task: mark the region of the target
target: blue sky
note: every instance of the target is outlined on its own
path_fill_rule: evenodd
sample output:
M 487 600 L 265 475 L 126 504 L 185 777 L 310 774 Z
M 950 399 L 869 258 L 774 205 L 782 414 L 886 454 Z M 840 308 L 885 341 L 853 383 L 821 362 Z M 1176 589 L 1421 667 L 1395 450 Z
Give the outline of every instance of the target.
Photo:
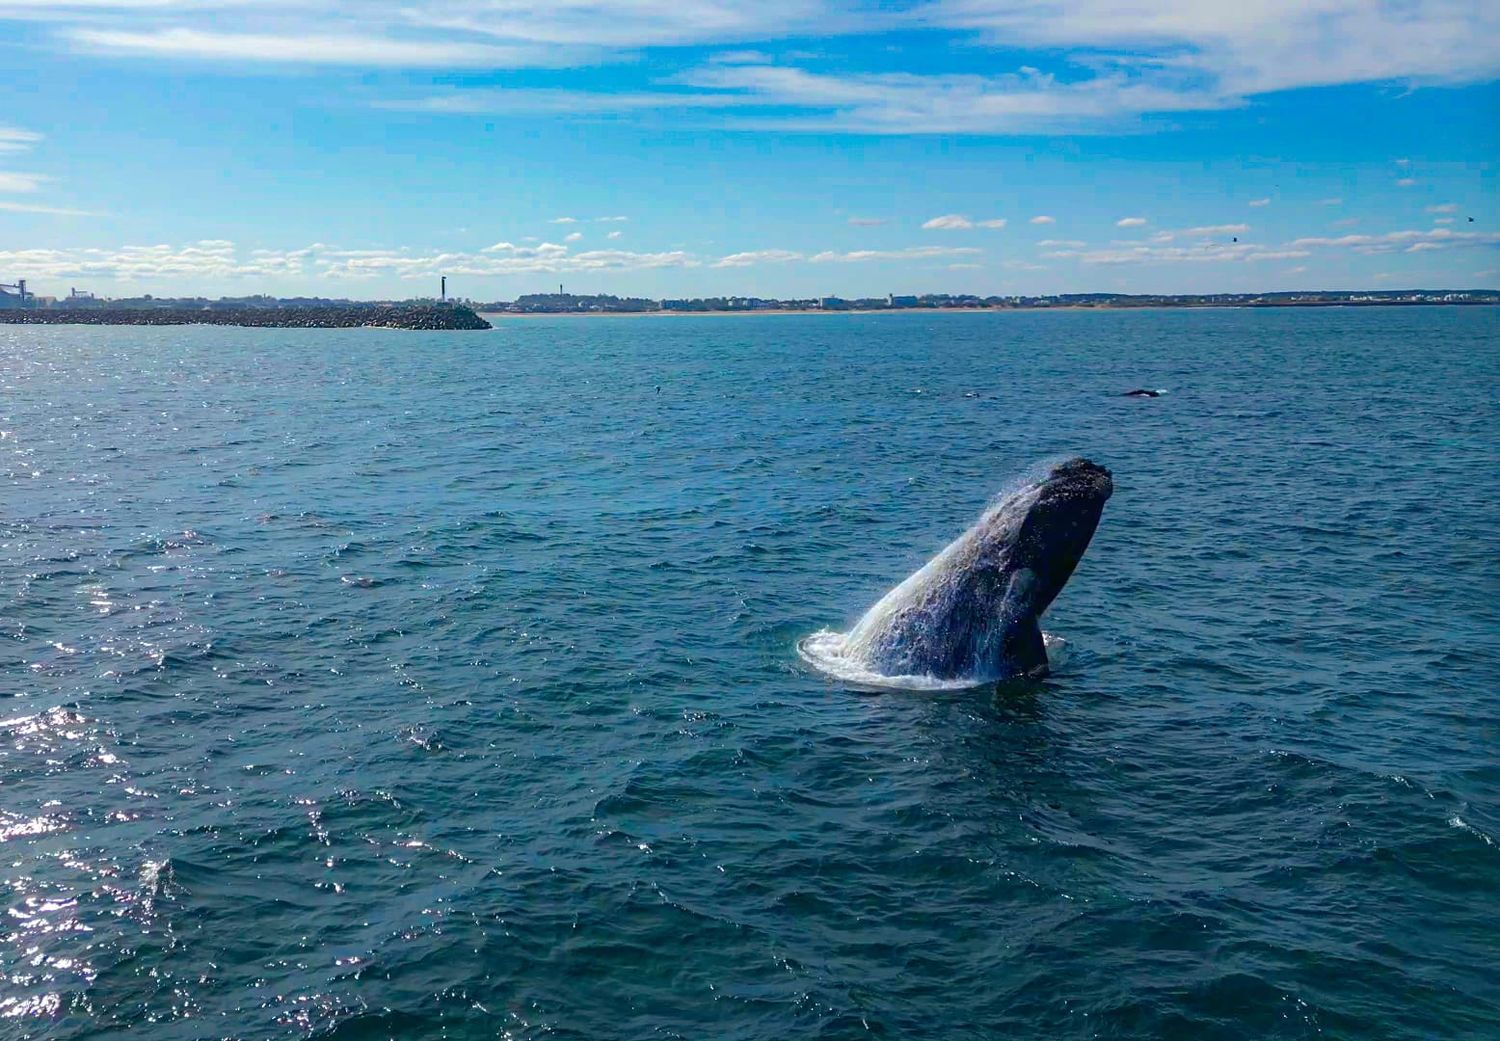
M 394 298 L 431 293 L 444 272 L 454 292 L 486 300 L 550 289 L 649 295 L 856 295 L 935 291 L 1004 293 L 1500 286 L 1500 8 L 1490 0 L 1266 0 L 1254 4 L 1158 0 L 929 0 L 874 4 L 828 0 L 559 0 L 548 5 L 492 0 L 10 0 L 0 14 L 0 282 L 25 277 L 41 293 L 304 294 Z

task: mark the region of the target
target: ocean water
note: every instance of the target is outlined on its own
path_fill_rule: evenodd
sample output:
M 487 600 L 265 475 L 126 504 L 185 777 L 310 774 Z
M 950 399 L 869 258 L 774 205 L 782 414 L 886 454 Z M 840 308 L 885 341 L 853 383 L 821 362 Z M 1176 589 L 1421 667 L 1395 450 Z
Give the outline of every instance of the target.
M 1500 315 L 1492 308 L 511 320 L 487 333 L 114 328 L 0 328 L 0 1038 L 1348 1038 L 1496 1038 L 1500 1025 Z M 970 523 L 1013 474 L 1069 452 L 1109 465 L 1117 487 L 1090 551 L 1044 623 L 1067 647 L 1061 667 L 1041 684 L 928 692 L 863 689 L 824 678 L 796 655 L 800 638 L 846 624 Z M 1136 386 L 1169 390 L 1157 400 L 1115 396 Z

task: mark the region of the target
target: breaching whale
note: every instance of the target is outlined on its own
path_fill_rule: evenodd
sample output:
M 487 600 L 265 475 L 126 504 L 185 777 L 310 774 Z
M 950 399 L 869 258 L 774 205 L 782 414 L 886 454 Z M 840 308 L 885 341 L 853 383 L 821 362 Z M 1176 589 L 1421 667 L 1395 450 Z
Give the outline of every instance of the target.
M 820 634 L 804 643 L 803 654 L 825 666 L 837 664 L 842 670 L 883 677 L 928 677 L 943 681 L 988 682 L 1044 674 L 1049 662 L 1038 619 L 1066 584 L 1090 543 L 1113 487 L 1110 471 L 1085 459 L 1075 458 L 1057 465 L 987 509 L 976 524 L 872 606 L 847 634 Z

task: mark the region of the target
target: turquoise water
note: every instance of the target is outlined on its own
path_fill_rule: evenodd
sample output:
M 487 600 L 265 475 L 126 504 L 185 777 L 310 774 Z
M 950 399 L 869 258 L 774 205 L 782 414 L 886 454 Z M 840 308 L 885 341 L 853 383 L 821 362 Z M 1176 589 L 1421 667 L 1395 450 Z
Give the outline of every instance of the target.
M 1486 308 L 511 321 L 476 334 L 169 328 L 0 329 L 0 881 L 0 1038 L 1490 1038 L 1500 1034 L 1500 552 L 1500 314 Z M 920 693 L 846 688 L 803 665 L 794 645 L 819 628 L 840 628 L 969 524 L 1012 474 L 1063 453 L 1084 453 L 1114 470 L 1116 491 L 1089 554 L 1045 621 L 1066 646 L 1057 674 L 1035 687 Z M 1113 396 L 1138 385 L 1171 391 L 1154 401 Z

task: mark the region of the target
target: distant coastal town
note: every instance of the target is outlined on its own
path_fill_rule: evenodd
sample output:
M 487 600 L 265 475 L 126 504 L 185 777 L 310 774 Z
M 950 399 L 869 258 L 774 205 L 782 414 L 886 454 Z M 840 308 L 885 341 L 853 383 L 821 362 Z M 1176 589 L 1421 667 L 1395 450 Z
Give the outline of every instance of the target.
M 782 299 L 738 296 L 657 300 L 606 295 L 528 294 L 509 302 L 469 303 L 478 311 L 496 314 L 821 312 L 870 312 L 940 310 L 991 310 L 1109 308 L 1324 306 L 1374 305 L 1456 305 L 1500 303 L 1500 290 L 1398 290 L 1394 291 L 1349 291 L 1182 295 L 1085 293 L 1032 296 L 984 296 L 957 294 L 890 295 L 883 297 L 846 299 L 834 296 L 799 299 Z
M 264 295 L 218 298 L 145 296 L 109 299 L 75 288 L 62 298 L 34 294 L 23 281 L 0 285 L 0 323 L 53 324 L 76 322 L 91 324 L 325 324 L 342 325 L 408 323 L 420 312 L 420 322 L 454 322 L 453 312 L 462 312 L 461 327 L 476 328 L 468 313 L 496 315 L 798 313 L 923 311 L 981 311 L 1079 309 L 1315 307 L 1500 304 L 1500 291 L 1432 289 L 1193 294 L 1132 294 L 1090 293 L 1027 295 L 916 294 L 845 299 L 835 296 L 785 299 L 741 296 L 654 299 L 598 294 L 544 293 L 522 295 L 513 300 L 480 301 L 446 296 L 395 301 L 363 301 L 315 297 L 280 298 Z M 385 314 L 386 321 L 367 321 L 376 311 Z

